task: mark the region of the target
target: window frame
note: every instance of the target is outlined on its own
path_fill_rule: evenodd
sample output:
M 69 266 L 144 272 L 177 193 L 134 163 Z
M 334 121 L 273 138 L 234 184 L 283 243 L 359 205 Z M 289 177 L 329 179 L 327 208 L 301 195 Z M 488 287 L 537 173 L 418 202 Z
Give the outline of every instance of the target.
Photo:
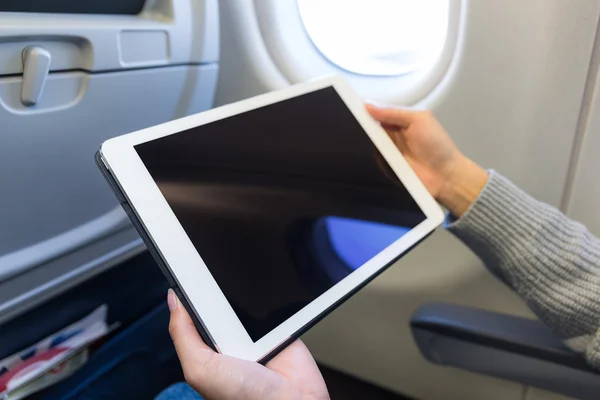
M 443 85 L 445 79 L 453 69 L 453 61 L 458 59 L 457 54 L 460 50 L 460 38 L 462 37 L 461 22 L 464 18 L 465 0 L 449 0 L 449 12 L 448 31 L 444 47 L 436 63 L 431 68 L 409 74 L 393 76 L 374 76 L 357 74 L 347 71 L 328 60 L 316 47 L 304 27 L 296 1 L 266 0 L 254 0 L 253 4 L 259 31 L 267 53 L 281 76 L 291 84 L 309 80 L 319 76 L 335 73 L 344 74 L 358 94 L 364 98 L 386 103 L 412 105 L 419 103 L 429 96 L 437 88 Z

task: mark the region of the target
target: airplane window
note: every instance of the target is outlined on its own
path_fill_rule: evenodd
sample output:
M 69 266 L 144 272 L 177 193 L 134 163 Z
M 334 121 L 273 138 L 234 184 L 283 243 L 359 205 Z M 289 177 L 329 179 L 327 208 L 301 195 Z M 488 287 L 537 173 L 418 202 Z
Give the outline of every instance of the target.
M 448 0 L 297 0 L 300 15 L 306 31 L 315 46 L 329 61 L 350 72 L 366 75 L 389 76 L 402 75 L 431 67 L 442 53 L 448 29 L 449 5 Z
M 423 219 L 422 213 L 412 216 L 406 214 L 406 226 L 398 226 L 377 222 L 337 216 L 328 216 L 296 225 L 290 233 L 290 250 L 302 276 L 307 280 L 309 286 L 319 293 L 329 289 L 332 285 L 343 279 L 407 233 Z
M 377 254 L 408 232 L 412 228 L 346 218 L 334 217 L 327 217 L 325 220 L 325 225 L 329 238 L 330 243 L 338 258 L 353 270 L 358 268 Z

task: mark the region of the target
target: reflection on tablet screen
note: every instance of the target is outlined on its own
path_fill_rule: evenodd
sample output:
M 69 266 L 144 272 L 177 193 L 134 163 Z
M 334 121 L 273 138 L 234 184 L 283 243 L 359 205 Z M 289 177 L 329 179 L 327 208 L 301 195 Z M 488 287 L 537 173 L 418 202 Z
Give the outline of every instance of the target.
M 135 146 L 137 152 L 252 339 L 256 341 L 369 260 L 425 219 L 423 213 L 389 168 L 335 90 L 330 87 Z

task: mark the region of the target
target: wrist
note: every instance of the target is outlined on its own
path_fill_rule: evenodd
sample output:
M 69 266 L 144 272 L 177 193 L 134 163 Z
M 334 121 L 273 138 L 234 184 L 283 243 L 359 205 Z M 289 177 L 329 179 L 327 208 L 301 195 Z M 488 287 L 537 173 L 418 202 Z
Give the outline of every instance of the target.
M 446 179 L 442 188 L 436 200 L 443 206 L 449 210 L 451 214 L 458 218 L 462 216 L 477 198 L 483 189 L 488 179 L 488 173 L 476 163 L 462 155 L 454 167 L 453 170 Z

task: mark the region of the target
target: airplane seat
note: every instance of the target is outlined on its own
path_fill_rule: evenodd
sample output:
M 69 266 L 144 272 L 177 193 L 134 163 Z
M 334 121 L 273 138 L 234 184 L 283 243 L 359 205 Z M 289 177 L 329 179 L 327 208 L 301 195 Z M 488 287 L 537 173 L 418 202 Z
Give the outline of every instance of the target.
M 19 351 L 79 320 L 101 305 L 108 306 L 107 324 L 114 328 L 108 336 L 89 348 L 86 362 L 68 378 L 28 397 L 32 400 L 63 400 L 121 398 L 138 398 L 151 399 L 169 385 L 184 379 L 168 330 L 169 313 L 166 301 L 168 283 L 148 252 L 143 252 L 137 256 L 125 261 L 117 267 L 108 270 L 55 297 L 41 305 L 5 322 L 0 324 L 0 359 Z
M 476 308 L 438 303 L 422 305 L 413 315 L 410 322 L 413 336 L 423 356 L 433 363 L 509 380 L 580 399 L 597 399 L 600 392 L 600 373 L 589 367 L 583 356 L 572 351 L 561 342 L 548 327 L 541 322 L 529 319 L 492 312 Z

